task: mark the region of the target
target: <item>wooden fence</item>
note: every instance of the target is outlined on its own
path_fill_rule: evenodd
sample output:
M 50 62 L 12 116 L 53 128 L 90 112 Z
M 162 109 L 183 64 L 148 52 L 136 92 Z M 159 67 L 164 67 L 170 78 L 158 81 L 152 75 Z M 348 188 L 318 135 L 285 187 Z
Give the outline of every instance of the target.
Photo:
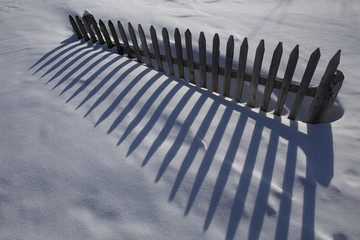
M 139 46 L 136 34 L 132 25 L 128 22 L 128 30 L 132 45 L 130 45 L 124 28 L 120 21 L 117 22 L 118 34 L 112 21 L 108 20 L 108 26 L 110 33 L 102 20 L 97 23 L 93 15 L 87 14 L 82 18 L 69 16 L 69 20 L 78 38 L 106 44 L 110 48 L 116 47 L 118 53 L 136 59 L 139 63 L 143 63 L 150 67 L 164 72 L 163 61 L 167 67 L 167 73 L 175 76 L 173 65 L 177 65 L 177 77 L 185 79 L 185 69 L 187 69 L 189 82 L 195 84 L 195 70 L 199 70 L 199 81 L 200 87 L 209 89 L 214 92 L 218 92 L 219 75 L 224 77 L 222 94 L 226 97 L 230 97 L 230 89 L 232 78 L 236 81 L 234 100 L 240 102 L 245 81 L 250 82 L 247 100 L 247 106 L 254 108 L 258 84 L 265 85 L 260 110 L 267 112 L 273 88 L 280 89 L 273 114 L 280 116 L 289 91 L 296 94 L 288 116 L 290 120 L 295 120 L 297 116 L 305 96 L 313 97 L 305 122 L 310 123 L 321 123 L 325 122 L 335 101 L 344 79 L 344 75 L 337 69 L 340 59 L 340 49 L 330 60 L 318 86 L 311 86 L 310 83 L 320 58 L 320 52 L 319 48 L 312 53 L 305 69 L 301 82 L 292 81 L 299 55 L 299 49 L 298 44 L 290 54 L 283 79 L 276 77 L 279 67 L 283 49 L 281 41 L 273 52 L 270 68 L 267 77 L 260 74 L 264 53 L 264 39 L 257 46 L 252 73 L 245 71 L 248 51 L 248 43 L 246 37 L 242 42 L 239 55 L 238 67 L 233 69 L 234 41 L 233 35 L 229 37 L 226 48 L 225 66 L 219 65 L 219 37 L 216 33 L 213 39 L 212 56 L 212 62 L 208 63 L 206 57 L 206 40 L 203 31 L 199 37 L 199 61 L 194 60 L 194 54 L 192 44 L 192 34 L 188 29 L 185 34 L 186 59 L 183 55 L 183 47 L 179 30 L 176 28 L 174 33 L 175 49 L 175 56 L 171 51 L 168 29 L 162 28 L 162 37 L 165 53 L 160 52 L 157 34 L 152 25 L 150 30 L 152 49 L 149 48 L 142 25 L 138 24 L 138 35 L 140 39 L 141 47 Z M 207 73 L 211 74 L 211 89 L 207 84 Z M 153 62 L 157 65 L 156 69 Z

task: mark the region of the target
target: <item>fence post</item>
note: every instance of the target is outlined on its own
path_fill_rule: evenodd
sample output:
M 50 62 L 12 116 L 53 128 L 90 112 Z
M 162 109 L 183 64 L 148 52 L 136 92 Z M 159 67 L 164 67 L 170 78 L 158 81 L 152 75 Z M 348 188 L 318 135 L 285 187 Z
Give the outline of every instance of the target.
M 241 100 L 243 88 L 243 86 L 245 78 L 246 64 L 247 60 L 248 48 L 248 43 L 247 38 L 244 38 L 244 39 L 240 48 L 239 59 L 237 73 L 237 82 L 235 95 L 234 100 L 238 102 L 242 101 Z
M 130 35 L 131 39 L 135 52 L 137 59 L 138 62 L 141 63 L 143 62 L 142 59 L 139 49 L 139 48 L 135 32 L 130 22 L 128 22 L 128 28 Z
M 229 97 L 230 93 L 231 77 L 232 65 L 233 61 L 234 49 L 234 40 L 233 36 L 230 36 L 227 43 L 226 53 L 225 62 L 224 84 L 223 87 L 223 96 L 228 97 Z
M 274 115 L 280 116 L 283 109 L 283 106 L 285 102 L 291 82 L 292 79 L 294 74 L 298 59 L 299 55 L 299 47 L 297 44 L 296 46 L 292 51 L 290 54 L 289 58 L 282 83 L 279 96 L 275 106 Z
M 163 40 L 165 51 L 167 65 L 169 74 L 172 75 L 174 75 L 174 71 L 173 67 L 171 51 L 170 45 L 169 36 L 168 32 L 166 28 L 163 28 L 162 31 Z
M 83 37 L 80 31 L 75 22 L 75 21 L 71 15 L 69 15 L 69 19 L 70 23 L 72 26 L 72 27 L 78 38 L 78 39 L 82 39 Z
M 192 41 L 192 35 L 189 29 L 187 29 L 185 33 L 186 47 L 187 57 L 188 67 L 189 77 L 189 81 L 190 83 L 195 84 L 194 66 L 193 54 Z
M 266 112 L 268 110 L 268 106 L 270 101 L 271 93 L 272 93 L 275 80 L 277 74 L 281 59 L 283 50 L 281 41 L 279 42 L 275 50 L 274 50 L 268 74 L 264 92 L 262 100 L 261 109 L 261 110 Z
M 253 69 L 252 73 L 250 86 L 247 105 L 248 106 L 252 108 L 255 106 L 256 93 L 260 76 L 261 67 L 265 49 L 264 44 L 264 40 L 261 40 L 257 48 L 255 58 Z
M 212 91 L 214 92 L 218 92 L 218 84 L 219 66 L 219 57 L 220 53 L 219 48 L 220 44 L 219 35 L 216 33 L 214 36 L 213 40 L 212 59 Z
M 304 98 L 307 90 L 312 78 L 320 58 L 320 50 L 318 47 L 311 55 L 307 65 L 301 82 L 298 90 L 292 107 L 289 114 L 288 118 L 292 120 L 295 120 L 297 115 L 299 111 Z
M 161 57 L 160 55 L 160 51 L 158 43 L 157 35 L 154 27 L 152 26 L 150 27 L 150 31 L 153 47 L 154 52 L 156 61 L 157 62 L 158 70 L 162 72 L 164 71 L 163 68 Z
M 176 28 L 175 31 L 174 36 L 175 40 L 176 54 L 178 69 L 179 74 L 179 78 L 184 79 L 184 73 L 183 58 L 182 49 L 181 36 L 178 28 Z
M 329 111 L 333 105 L 333 104 L 340 89 L 344 78 L 343 75 L 340 71 L 336 71 L 338 66 L 340 62 L 340 57 L 341 51 L 339 50 L 333 57 L 329 62 L 316 93 L 309 110 L 306 120 L 307 123 L 323 123 L 326 121 Z
M 110 19 L 108 22 L 108 24 L 109 28 L 114 40 L 116 48 L 117 48 L 118 53 L 122 55 L 123 53 L 123 49 L 121 45 L 120 44 L 119 39 L 116 32 L 115 28 L 112 22 L 111 21 Z
M 112 48 L 113 46 L 113 44 L 111 40 L 108 32 L 105 25 L 101 19 L 100 18 L 99 23 L 100 27 L 104 35 L 108 48 Z
M 123 26 L 119 20 L 117 23 L 120 34 L 124 44 L 125 53 L 127 54 L 129 58 L 132 58 L 132 53 L 127 37 L 124 29 Z
M 146 61 L 147 66 L 152 68 L 152 64 L 151 60 L 147 43 L 146 38 L 142 27 L 139 23 L 138 25 L 138 30 L 142 47 Z

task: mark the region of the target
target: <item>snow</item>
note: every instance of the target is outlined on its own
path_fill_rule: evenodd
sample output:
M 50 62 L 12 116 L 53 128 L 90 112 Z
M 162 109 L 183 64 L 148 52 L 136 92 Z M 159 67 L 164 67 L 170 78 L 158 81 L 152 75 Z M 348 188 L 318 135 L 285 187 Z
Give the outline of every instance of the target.
M 360 204 L 359 119 L 359 88 L 357 81 L 359 75 L 360 5 L 357 0 L 339 1 L 326 0 L 270 1 L 263 0 L 249 1 L 208 1 L 202 0 L 176 1 L 154 0 L 115 1 L 111 0 L 89 1 L 2 0 L 0 4 L 1 39 L 0 54 L 1 85 L 0 98 L 0 239 L 325 239 L 359 239 Z M 171 37 L 175 26 L 183 33 L 188 28 L 192 31 L 194 42 L 201 30 L 205 32 L 209 50 L 213 33 L 219 33 L 222 55 L 229 35 L 234 35 L 237 50 L 244 37 L 248 37 L 250 49 L 248 67 L 250 71 L 257 43 L 264 38 L 266 49 L 262 71 L 267 73 L 272 51 L 280 40 L 285 45 L 282 62 L 286 63 L 289 53 L 296 44 L 300 44 L 300 57 L 295 77 L 300 80 L 311 52 L 320 47 L 322 56 L 314 79 L 321 77 L 328 61 L 338 49 L 342 50 L 340 69 L 346 77 L 329 124 L 308 125 L 300 121 L 288 121 L 285 116 L 278 117 L 239 105 L 173 77 L 158 72 L 107 50 L 105 46 L 77 40 L 68 21 L 68 15 L 82 15 L 86 8 L 98 19 L 129 21 L 135 26 L 140 22 L 145 30 L 152 25 L 160 32 L 162 27 L 167 27 Z M 279 72 L 279 76 L 284 75 L 284 66 Z

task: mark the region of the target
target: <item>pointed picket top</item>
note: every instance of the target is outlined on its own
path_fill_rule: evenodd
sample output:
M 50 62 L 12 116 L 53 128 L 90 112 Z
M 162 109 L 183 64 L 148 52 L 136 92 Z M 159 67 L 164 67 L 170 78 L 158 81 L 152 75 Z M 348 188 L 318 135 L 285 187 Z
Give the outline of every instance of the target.
M 338 50 L 336 54 L 333 56 L 329 62 L 324 74 L 322 78 L 321 82 L 325 81 L 328 77 L 334 75 L 340 62 L 340 60 L 341 50 Z
M 239 59 L 238 63 L 237 82 L 236 90 L 234 100 L 238 102 L 242 101 L 241 100 L 243 88 L 243 86 L 245 78 L 246 65 L 248 52 L 248 42 L 247 38 L 244 38 L 240 48 Z
M 288 118 L 292 120 L 295 120 L 299 111 L 307 90 L 309 86 L 314 73 L 318 63 L 321 55 L 320 50 L 320 48 L 317 48 L 311 55 L 308 62 L 304 74 L 297 92 L 296 95 L 294 102 L 289 114 Z
M 160 54 L 160 50 L 158 42 L 158 40 L 155 28 L 151 25 L 150 30 L 150 31 L 152 42 L 154 52 L 157 65 L 157 69 L 162 72 L 164 71 L 163 68 L 162 62 Z
M 247 106 L 251 107 L 251 108 L 255 106 L 255 102 L 257 89 L 260 76 L 260 73 L 263 59 L 265 48 L 264 44 L 264 40 L 261 40 L 256 50 L 255 59 L 252 74 L 249 92 Z
M 145 55 L 146 64 L 147 66 L 152 68 L 153 67 L 152 64 L 148 47 L 146 39 L 145 34 L 141 25 L 139 23 L 138 26 L 138 31 L 140 38 L 141 43 L 143 52 L 144 57 Z
M 271 93 L 272 93 L 276 77 L 280 63 L 283 51 L 283 47 L 282 42 L 279 42 L 273 53 L 271 63 L 268 74 L 268 78 L 266 83 L 262 101 L 261 110 L 266 112 L 268 110 L 268 106 L 270 101 Z
M 289 58 L 285 72 L 284 78 L 280 89 L 280 95 L 279 93 L 278 99 L 275 106 L 274 113 L 275 115 L 280 116 L 288 93 L 291 83 L 296 67 L 299 56 L 299 45 L 296 45 L 295 47 L 290 54 Z
M 219 51 L 220 42 L 218 33 L 216 33 L 213 38 L 212 60 L 212 91 L 214 92 L 218 92 L 218 83 L 219 67 L 219 63 L 220 49 Z
M 231 77 L 232 67 L 234 51 L 234 37 L 231 35 L 228 40 L 227 45 L 226 51 L 225 66 L 224 82 L 223 91 L 223 96 L 229 97 L 230 93 Z
M 103 34 L 108 47 L 108 48 L 112 48 L 114 46 L 111 39 L 110 38 L 109 34 L 105 25 L 101 19 L 99 21 L 100 28 Z
M 83 37 L 80 31 L 75 22 L 75 21 L 71 15 L 69 15 L 69 19 L 71 26 L 72 26 L 75 33 L 78 39 L 82 39 Z

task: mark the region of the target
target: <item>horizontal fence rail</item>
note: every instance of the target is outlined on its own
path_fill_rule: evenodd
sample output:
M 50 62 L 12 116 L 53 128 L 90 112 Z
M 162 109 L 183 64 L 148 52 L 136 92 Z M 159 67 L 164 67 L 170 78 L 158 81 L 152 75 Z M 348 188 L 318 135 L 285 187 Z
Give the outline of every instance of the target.
M 102 20 L 96 21 L 92 14 L 85 14 L 82 18 L 69 16 L 69 20 L 78 39 L 91 40 L 95 43 L 106 44 L 110 48 L 116 47 L 118 53 L 122 55 L 126 54 L 130 58 L 134 58 L 139 62 L 164 73 L 164 62 L 166 65 L 167 73 L 175 76 L 174 64 L 177 68 L 177 77 L 185 79 L 185 68 L 187 71 L 189 82 L 195 85 L 195 70 L 199 71 L 199 83 L 200 87 L 209 89 L 213 92 L 218 92 L 219 76 L 223 76 L 223 97 L 230 97 L 231 79 L 235 80 L 236 85 L 234 100 L 239 103 L 243 94 L 244 82 L 250 82 L 246 106 L 253 108 L 257 97 L 258 85 L 264 85 L 264 90 L 260 108 L 264 113 L 268 111 L 271 95 L 274 89 L 280 89 L 273 114 L 278 116 L 282 114 L 285 101 L 289 92 L 296 94 L 289 113 L 288 118 L 292 120 L 296 119 L 305 96 L 313 97 L 305 122 L 313 124 L 326 122 L 328 116 L 335 101 L 344 79 L 342 72 L 337 70 L 340 60 L 340 49 L 330 60 L 318 86 L 311 86 L 310 83 L 320 58 L 320 52 L 319 47 L 311 54 L 301 81 L 297 82 L 292 80 L 299 56 L 299 46 L 297 45 L 290 53 L 283 80 L 277 76 L 283 50 L 281 41 L 277 46 L 273 53 L 271 62 L 267 76 L 260 74 L 265 50 L 264 40 L 261 40 L 256 50 L 254 65 L 251 72 L 245 71 L 248 52 L 248 42 L 246 37 L 243 41 L 240 48 L 238 66 L 233 69 L 234 43 L 234 37 L 230 36 L 226 45 L 225 66 L 219 65 L 220 52 L 219 48 L 220 44 L 218 33 L 213 36 L 212 61 L 208 63 L 206 57 L 206 43 L 205 34 L 201 32 L 198 40 L 199 60 L 194 60 L 192 36 L 190 30 L 186 30 L 184 43 L 177 27 L 174 33 L 175 53 L 171 53 L 170 39 L 167 29 L 163 28 L 161 34 L 165 53 L 160 51 L 157 33 L 152 25 L 150 29 L 151 43 L 152 48 L 149 47 L 143 28 L 139 23 L 138 28 L 138 34 L 140 41 L 140 47 L 137 37 L 136 32 L 131 23 L 128 22 L 128 36 L 121 22 L 117 21 L 118 34 L 112 21 L 108 20 L 108 30 Z M 211 86 L 207 86 L 207 73 L 211 74 Z M 186 58 L 182 55 L 185 47 Z M 132 45 L 130 45 L 128 37 L 129 35 Z

